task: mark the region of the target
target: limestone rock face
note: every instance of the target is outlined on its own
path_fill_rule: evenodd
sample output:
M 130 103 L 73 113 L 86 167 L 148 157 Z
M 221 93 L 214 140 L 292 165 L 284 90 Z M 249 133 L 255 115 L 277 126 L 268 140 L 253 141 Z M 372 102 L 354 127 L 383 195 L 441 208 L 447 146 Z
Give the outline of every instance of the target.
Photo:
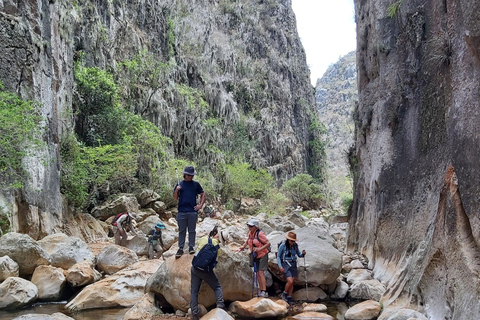
M 394 289 L 388 291 L 382 302 L 386 308 L 393 300 L 413 309 L 422 308 L 429 319 L 458 319 L 477 318 L 480 313 L 479 273 L 480 269 L 480 217 L 478 210 L 480 203 L 478 184 L 480 180 L 480 137 L 477 129 L 480 122 L 479 103 L 480 81 L 480 2 L 469 0 L 425 3 L 419 0 L 400 1 L 397 9 L 391 3 L 379 0 L 359 1 L 355 2 L 357 27 L 357 57 L 359 104 L 354 113 L 356 126 L 356 149 L 349 157 L 355 168 L 354 199 L 349 221 L 349 249 L 364 253 L 369 259 L 369 265 L 378 279 Z
M 11 232 L 4 235 L 0 238 L 0 256 L 7 255 L 18 264 L 20 275 L 31 275 L 36 267 L 40 265 L 50 265 L 50 257 L 46 251 L 33 239 L 29 235 Z
M 16 277 L 10 277 L 0 284 L 0 309 L 11 309 L 20 308 L 29 304 L 33 302 L 37 299 L 38 289 L 33 283 L 22 278 Z

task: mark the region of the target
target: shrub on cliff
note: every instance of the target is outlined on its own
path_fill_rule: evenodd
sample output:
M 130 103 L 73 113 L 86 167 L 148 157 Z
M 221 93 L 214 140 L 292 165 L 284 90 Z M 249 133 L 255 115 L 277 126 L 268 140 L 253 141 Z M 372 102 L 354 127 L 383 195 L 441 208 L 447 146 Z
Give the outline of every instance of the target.
M 287 181 L 282 185 L 281 190 L 287 197 L 291 199 L 294 206 L 300 206 L 306 209 L 316 209 L 320 208 L 323 202 L 323 195 L 321 186 L 314 181 L 313 177 L 307 174 L 300 174 Z

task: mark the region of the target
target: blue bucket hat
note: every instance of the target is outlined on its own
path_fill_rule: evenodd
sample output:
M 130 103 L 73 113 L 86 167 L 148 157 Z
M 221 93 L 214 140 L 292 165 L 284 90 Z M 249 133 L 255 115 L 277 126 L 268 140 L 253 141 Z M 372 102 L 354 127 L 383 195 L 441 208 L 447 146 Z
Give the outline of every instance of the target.
M 183 172 L 183 174 L 192 175 L 190 176 L 196 175 L 196 174 L 195 170 L 193 166 L 186 166 Z
M 163 223 L 159 222 L 160 223 L 157 223 L 155 227 L 161 229 L 165 229 L 165 227 Z

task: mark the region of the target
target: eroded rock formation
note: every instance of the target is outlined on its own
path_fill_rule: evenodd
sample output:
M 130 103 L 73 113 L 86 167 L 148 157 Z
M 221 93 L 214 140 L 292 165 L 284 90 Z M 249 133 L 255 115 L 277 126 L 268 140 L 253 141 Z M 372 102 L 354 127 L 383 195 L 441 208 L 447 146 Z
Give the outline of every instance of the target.
M 359 250 L 367 255 L 375 277 L 388 284 L 383 302 L 386 307 L 392 303 L 400 306 L 409 305 L 426 314 L 429 319 L 472 319 L 478 317 L 480 310 L 479 277 L 480 251 L 479 179 L 480 137 L 478 133 L 480 86 L 479 42 L 480 36 L 480 3 L 476 1 L 368 1 L 355 1 L 357 28 L 357 49 L 359 105 L 355 113 L 356 131 L 356 152 L 351 159 L 358 172 L 355 178 L 354 204 L 350 217 L 349 248 Z

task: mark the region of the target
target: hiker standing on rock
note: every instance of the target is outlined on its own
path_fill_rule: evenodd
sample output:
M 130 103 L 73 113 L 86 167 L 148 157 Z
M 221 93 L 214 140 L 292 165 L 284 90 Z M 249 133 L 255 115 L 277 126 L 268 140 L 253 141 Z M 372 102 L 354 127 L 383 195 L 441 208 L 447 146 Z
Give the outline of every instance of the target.
M 196 229 L 196 225 L 198 217 L 198 210 L 202 208 L 205 202 L 205 194 L 201 185 L 197 181 L 193 181 L 193 178 L 196 173 L 193 166 L 186 166 L 183 172 L 184 180 L 177 184 L 174 190 L 173 196 L 175 200 L 178 200 L 178 213 L 176 217 L 179 229 L 179 233 L 178 244 L 179 248 L 175 256 L 178 259 L 184 252 L 183 250 L 185 243 L 187 228 L 189 236 L 188 238 L 189 254 L 195 254 L 194 244 L 195 246 Z M 197 195 L 200 195 L 200 204 L 197 205 Z
M 289 232 L 286 236 L 286 240 L 279 246 L 277 256 L 277 262 L 281 272 L 285 274 L 287 281 L 284 292 L 281 294 L 282 299 L 289 303 L 290 305 L 293 303 L 292 296 L 295 278 L 298 276 L 297 267 L 297 257 L 303 257 L 306 255 L 306 251 L 304 250 L 300 253 L 297 243 L 297 237 L 295 232 Z
M 190 305 L 192 316 L 192 320 L 199 320 L 198 295 L 202 281 L 206 282 L 214 292 L 216 300 L 216 307 L 224 309 L 225 307 L 222 288 L 218 279 L 213 270 L 217 262 L 216 259 L 219 248 L 219 242 L 224 243 L 222 232 L 218 232 L 217 227 L 213 227 L 215 228 L 206 236 L 199 239 L 198 244 L 198 252 L 192 261 L 191 274 L 191 290 Z
M 116 216 L 112 222 L 114 235 L 115 239 L 115 244 L 123 246 L 126 246 L 127 241 L 128 237 L 127 232 L 127 228 L 131 231 L 136 235 L 137 234 L 135 226 L 135 221 L 137 217 L 135 213 L 131 212 L 120 213 Z
M 253 267 L 255 262 L 258 269 L 257 273 L 258 285 L 261 291 L 258 295 L 260 297 L 267 297 L 265 272 L 268 267 L 268 255 L 269 251 L 270 243 L 265 233 L 259 229 L 259 221 L 255 219 L 250 219 L 247 224 L 249 230 L 248 237 L 246 241 L 243 246 L 238 249 L 242 251 L 248 246 L 250 249 L 250 266 Z

